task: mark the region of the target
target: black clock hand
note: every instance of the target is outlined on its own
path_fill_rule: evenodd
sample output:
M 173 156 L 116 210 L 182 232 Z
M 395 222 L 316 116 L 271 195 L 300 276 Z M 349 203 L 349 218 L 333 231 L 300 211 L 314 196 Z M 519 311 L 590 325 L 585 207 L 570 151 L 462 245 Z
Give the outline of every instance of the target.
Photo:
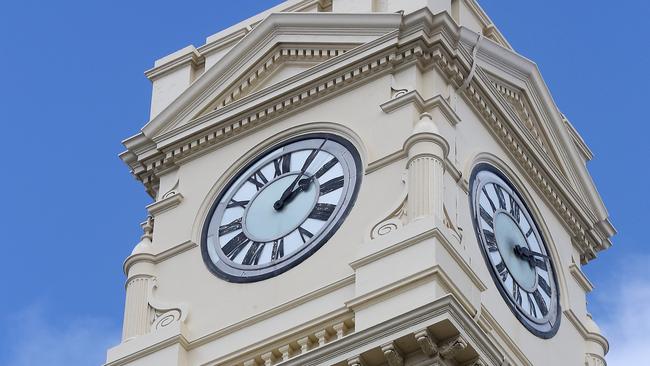
M 314 177 L 308 177 L 310 178 L 305 178 L 300 180 L 298 183 L 298 187 L 291 191 L 289 195 L 284 199 L 283 204 L 284 205 L 285 205 L 293 200 L 300 192 L 305 191 L 307 190 L 313 178 Z
M 518 255 L 517 251 L 518 249 L 521 254 L 522 255 L 528 257 L 541 257 L 548 258 L 548 255 L 544 255 L 544 254 L 533 251 L 526 247 L 521 246 L 517 245 L 516 247 L 515 245 L 515 251 Z
M 321 144 L 318 149 L 312 151 L 306 160 L 300 172 L 291 184 L 287 188 L 283 193 L 279 200 L 275 202 L 273 206 L 275 210 L 279 210 L 283 208 L 285 203 L 286 203 L 288 198 L 292 193 L 295 186 L 303 175 L 315 157 L 321 150 L 324 145 L 329 139 L 325 139 Z
M 531 250 L 529 248 L 517 245 L 514 248 L 515 255 L 516 255 L 529 263 L 530 266 L 533 267 L 535 266 L 535 257 L 538 257 L 549 258 L 548 256 Z

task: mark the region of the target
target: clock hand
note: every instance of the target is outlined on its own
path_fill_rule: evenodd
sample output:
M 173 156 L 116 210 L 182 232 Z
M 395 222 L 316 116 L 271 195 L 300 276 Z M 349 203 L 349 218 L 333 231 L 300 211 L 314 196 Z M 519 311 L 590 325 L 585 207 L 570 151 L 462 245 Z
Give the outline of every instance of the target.
M 531 267 L 534 267 L 535 263 L 535 257 L 538 257 L 549 258 L 549 256 L 533 251 L 526 247 L 525 247 L 517 245 L 514 248 L 515 255 L 516 255 L 524 260 L 528 262 Z
M 305 178 L 301 179 L 298 183 L 298 187 L 291 191 L 289 195 L 284 199 L 283 204 L 284 205 L 285 205 L 293 200 L 297 194 L 301 192 L 302 191 L 306 191 L 308 188 L 313 178 L 309 177 L 310 178 Z
M 293 181 L 282 194 L 279 200 L 275 202 L 273 206 L 276 211 L 281 210 L 286 202 L 288 197 L 291 195 L 296 184 L 304 174 L 307 169 L 315 157 L 321 150 L 324 145 L 329 139 L 325 139 L 321 144 L 317 150 L 313 150 L 306 160 L 300 172 Z
M 544 254 L 533 251 L 528 248 L 520 246 L 515 246 L 521 248 L 520 250 L 523 252 L 525 256 L 534 257 L 540 257 L 549 258 L 549 256 Z

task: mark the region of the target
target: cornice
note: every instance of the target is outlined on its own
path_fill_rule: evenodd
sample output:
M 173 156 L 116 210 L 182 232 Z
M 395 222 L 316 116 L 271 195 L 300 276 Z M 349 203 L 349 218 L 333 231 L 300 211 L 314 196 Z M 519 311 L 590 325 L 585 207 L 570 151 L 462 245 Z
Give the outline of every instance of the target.
M 600 334 L 590 331 L 580 319 L 574 311 L 569 309 L 563 311 L 564 316 L 569 319 L 571 323 L 581 335 L 585 340 L 594 342 L 598 344 L 602 347 L 605 354 L 609 351 L 609 343 L 605 337 Z
M 570 272 L 573 277 L 581 288 L 582 288 L 585 293 L 591 292 L 594 288 L 593 284 L 589 280 L 586 276 L 578 266 L 576 263 L 572 263 L 569 267 Z
M 460 118 L 443 97 L 439 95 L 433 97 L 426 100 L 425 101 L 417 90 L 412 90 L 396 98 L 390 100 L 380 105 L 380 108 L 386 113 L 390 113 L 407 105 L 413 104 L 420 113 L 428 112 L 436 108 L 440 110 L 446 118 L 450 125 L 454 126 L 461 122 Z
M 221 96 L 207 106 L 202 114 L 209 113 L 210 111 L 220 109 L 250 94 L 252 90 L 279 66 L 286 62 L 292 61 L 314 63 L 312 64 L 321 63 L 329 59 L 343 54 L 356 45 L 348 45 L 344 44 L 330 45 L 325 44 L 319 45 L 315 44 L 311 45 L 283 45 L 277 46 L 269 52 L 269 54 L 252 66 L 252 70 L 238 77 L 234 85 L 225 90 Z
M 499 364 L 503 359 L 503 355 L 495 346 L 492 340 L 482 334 L 475 322 L 465 313 L 457 299 L 450 293 L 426 305 L 374 326 L 351 334 L 338 341 L 327 344 L 312 351 L 283 362 L 283 366 L 333 365 L 346 360 L 351 354 L 358 355 L 371 349 L 379 347 L 386 342 L 386 338 L 394 339 L 423 329 L 423 326 L 428 326 L 446 319 L 460 332 L 462 336 L 467 338 L 473 347 L 493 364 Z
M 195 348 L 210 342 L 223 336 L 257 323 L 289 310 L 323 296 L 340 289 L 354 284 L 355 279 L 354 275 L 350 275 L 330 284 L 299 297 L 293 300 L 284 303 L 265 311 L 211 333 L 202 336 L 190 342 L 189 348 Z M 340 314 L 349 312 L 346 308 L 342 308 L 337 312 Z M 330 319 L 332 316 L 328 316 Z
M 145 71 L 145 76 L 152 81 L 165 74 L 185 65 L 190 64 L 194 66 L 197 66 L 204 63 L 205 57 L 193 46 L 187 46 L 187 47 L 178 51 L 170 56 L 170 60 L 162 59 L 161 65 L 157 65 L 153 68 Z
M 188 118 L 188 114 L 195 110 L 203 110 L 207 98 L 214 94 L 215 89 L 224 84 L 225 80 L 235 72 L 271 40 L 282 35 L 298 34 L 302 36 L 309 36 L 328 35 L 332 37 L 349 37 L 355 35 L 362 38 L 366 36 L 375 37 L 397 27 L 401 18 L 400 14 L 371 14 L 291 13 L 273 13 L 266 18 L 248 34 L 229 52 L 222 58 L 218 64 L 208 70 L 174 101 L 142 129 L 143 133 L 151 138 L 156 135 L 160 129 L 181 119 Z
M 174 194 L 164 197 L 160 200 L 146 206 L 146 208 L 150 215 L 155 217 L 157 215 L 161 213 L 171 209 L 177 206 L 182 202 L 184 197 L 181 193 L 174 193 Z
M 191 241 L 187 241 L 155 254 L 151 253 L 140 253 L 128 256 L 123 265 L 123 270 L 127 277 L 130 267 L 139 262 L 148 262 L 153 264 L 157 264 L 199 246 L 197 244 Z
M 167 327 L 170 329 L 166 332 L 161 332 L 151 333 L 145 336 L 149 340 L 155 342 L 117 359 L 107 363 L 103 366 L 118 366 L 127 365 L 132 362 L 136 361 L 166 348 L 177 344 L 188 350 L 189 344 L 183 333 L 182 329 L 175 329 L 171 327 Z M 162 333 L 168 333 L 169 335 L 160 337 Z
M 581 205 L 577 203 L 572 194 L 567 192 L 569 188 L 563 184 L 558 184 L 559 179 L 553 174 L 548 162 L 526 143 L 524 139 L 513 130 L 513 122 L 506 122 L 508 118 L 506 114 L 498 110 L 488 96 L 488 90 L 489 81 L 483 72 L 478 72 L 475 79 L 466 90 L 463 95 L 484 119 L 497 138 L 502 141 L 507 150 L 521 165 L 536 184 L 535 185 L 560 216 L 572 234 L 574 244 L 579 249 L 583 264 L 596 257 L 596 252 L 606 248 L 601 242 L 594 242 L 589 233 L 595 222 L 586 219 Z
M 427 67 L 434 65 L 451 84 L 458 87 L 464 82 L 471 64 L 471 54 L 453 39 L 469 41 L 473 38 L 466 29 L 456 27 L 445 12 L 434 16 L 427 10 L 405 16 L 399 34 L 390 34 L 331 59 L 284 83 L 267 88 L 194 120 L 183 130 L 176 132 L 175 142 L 158 142 L 156 150 L 148 150 L 136 159 L 129 155 L 124 155 L 138 178 L 143 181 L 150 191 L 154 191 L 157 183 L 157 172 L 229 141 L 243 132 L 305 107 L 353 87 L 360 81 L 388 72 L 407 63 L 414 62 Z M 494 87 L 484 71 L 479 68 L 462 95 L 474 108 L 496 137 L 527 173 L 538 189 L 559 215 L 571 233 L 574 245 L 579 249 L 583 264 L 596 257 L 596 252 L 609 246 L 608 220 L 604 217 L 605 224 L 601 223 L 558 171 L 527 136 L 518 128 L 513 116 L 506 112 L 498 100 L 503 97 Z M 500 63 L 506 64 L 523 77 L 537 71 L 535 65 L 507 50 L 497 51 L 500 46 L 486 41 L 480 50 L 496 58 L 499 52 L 503 53 Z M 149 143 L 146 138 L 137 137 L 126 142 L 134 151 Z M 326 17 L 323 22 L 333 25 L 336 18 Z M 400 34 L 408 34 L 411 42 L 405 43 Z M 396 18 L 384 18 L 385 22 L 391 23 Z M 585 184 L 592 184 L 587 175 L 584 179 Z M 427 28 L 435 25 L 443 30 Z M 549 96 L 545 102 L 553 103 Z M 568 132 L 561 126 L 566 136 Z M 410 95 L 418 102 L 416 96 Z
M 475 318 L 480 327 L 487 333 L 493 333 L 500 339 L 501 339 L 509 351 L 508 354 L 513 354 L 518 360 L 520 365 L 533 366 L 532 362 L 527 357 L 508 333 L 494 317 L 484 305 L 481 306 L 479 315 Z M 501 363 L 501 365 L 508 365 L 505 363 Z
M 580 152 L 585 160 L 585 161 L 589 161 L 593 159 L 593 152 L 589 148 L 582 137 L 580 135 L 564 114 L 562 114 L 562 119 L 571 135 L 576 147 Z
M 600 250 L 608 248 L 611 244 L 609 238 L 615 231 L 609 220 L 608 215 L 601 198 L 594 186 L 582 158 L 577 149 L 573 148 L 574 144 L 570 131 L 565 127 L 565 123 L 536 65 L 531 61 L 519 55 L 492 42 L 483 42 L 477 56 L 481 61 L 481 67 L 487 66 L 521 81 L 526 89 L 531 92 L 531 100 L 541 114 L 540 118 L 546 121 L 549 126 L 553 129 L 551 141 L 558 154 L 560 163 L 564 165 L 564 175 L 548 165 L 544 167 L 547 174 L 552 174 L 555 181 L 563 183 L 558 185 L 557 189 L 562 190 L 583 220 L 590 223 L 587 228 L 593 226 L 598 227 L 598 233 L 586 230 L 592 241 L 599 242 Z M 469 44 L 475 40 L 475 33 L 466 29 L 461 35 L 463 43 Z M 585 198 L 580 198 L 577 189 L 583 190 Z

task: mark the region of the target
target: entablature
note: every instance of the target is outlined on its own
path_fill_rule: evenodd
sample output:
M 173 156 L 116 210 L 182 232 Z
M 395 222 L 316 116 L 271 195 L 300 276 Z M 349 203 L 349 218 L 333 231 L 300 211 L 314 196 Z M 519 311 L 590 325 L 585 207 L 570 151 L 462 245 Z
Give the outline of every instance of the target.
M 143 132 L 125 141 L 128 151 L 121 155 L 136 177 L 143 182 L 151 195 L 155 197 L 158 175 L 169 168 L 234 140 L 239 134 L 302 108 L 321 98 L 345 91 L 370 77 L 388 73 L 409 63 L 415 63 L 422 69 L 435 67 L 478 113 L 495 136 L 526 172 L 549 203 L 560 216 L 570 231 L 583 263 L 595 257 L 597 251 L 607 248 L 613 231 L 598 195 L 582 164 L 578 164 L 577 151 L 563 120 L 544 86 L 536 66 L 529 61 L 489 40 L 480 40 L 477 34 L 458 26 L 447 13 L 433 15 L 427 8 L 408 15 L 392 14 L 363 14 L 364 26 L 374 24 L 366 34 L 361 45 L 339 53 L 288 79 L 227 103 L 221 103 L 225 91 L 242 75 L 246 75 L 257 60 L 251 58 L 245 63 L 239 63 L 241 71 L 231 70 L 227 57 L 233 62 L 245 52 L 256 49 L 258 57 L 266 55 L 278 36 L 278 29 L 288 29 L 297 34 L 309 34 L 316 27 L 326 26 L 336 30 L 356 32 L 361 29 L 356 14 L 283 14 L 267 18 L 269 25 L 262 23 L 224 59 L 224 65 L 219 64 L 205 74 L 168 108 L 143 128 Z M 529 81 L 528 90 L 537 93 L 549 118 L 536 117 L 534 122 L 523 123 L 489 75 L 481 66 L 491 62 Z M 585 201 L 575 188 L 576 183 L 588 186 L 585 190 L 591 195 Z M 529 109 L 531 103 L 526 99 L 521 105 Z M 575 176 L 573 184 L 564 175 Z M 308 42 L 301 47 L 318 47 Z M 482 47 L 480 53 L 472 52 L 478 46 Z M 217 109 L 205 108 L 216 103 Z

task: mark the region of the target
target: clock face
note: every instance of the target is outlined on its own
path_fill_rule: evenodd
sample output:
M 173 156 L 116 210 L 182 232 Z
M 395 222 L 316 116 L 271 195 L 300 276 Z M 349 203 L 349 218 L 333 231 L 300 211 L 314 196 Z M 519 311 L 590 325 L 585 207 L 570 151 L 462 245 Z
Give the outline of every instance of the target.
M 235 174 L 214 203 L 204 226 L 202 245 L 204 260 L 214 274 L 231 282 L 254 282 L 277 275 L 295 266 L 319 249 L 336 231 L 353 205 L 361 178 L 359 154 L 350 143 L 335 135 L 318 134 L 306 136 L 283 143 L 258 156 L 252 163 Z
M 498 289 L 513 312 L 523 325 L 533 333 L 542 338 L 550 338 L 556 333 L 560 322 L 560 313 L 559 296 L 554 266 L 541 233 L 529 210 L 519 195 L 503 174 L 490 165 L 481 164 L 474 171 L 470 180 L 471 192 L 470 198 L 475 230 L 482 252 Z

